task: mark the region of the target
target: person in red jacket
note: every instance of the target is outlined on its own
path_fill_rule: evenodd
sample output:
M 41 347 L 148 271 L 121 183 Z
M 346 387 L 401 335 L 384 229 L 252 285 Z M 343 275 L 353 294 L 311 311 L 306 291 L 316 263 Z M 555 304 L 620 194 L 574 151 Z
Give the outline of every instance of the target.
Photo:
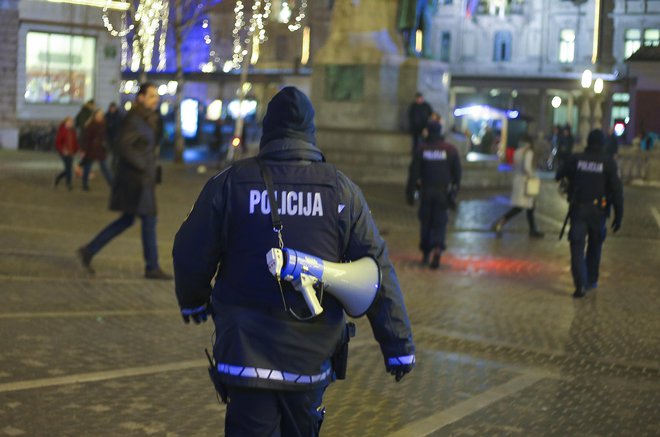
M 79 148 L 78 144 L 76 131 L 74 125 L 73 118 L 68 115 L 60 125 L 55 140 L 55 146 L 64 164 L 64 170 L 56 176 L 54 183 L 55 188 L 63 178 L 66 178 L 67 189 L 72 190 L 72 176 L 73 158 Z
M 83 171 L 82 179 L 84 191 L 89 191 L 89 176 L 92 165 L 94 161 L 98 161 L 102 172 L 109 186 L 112 186 L 112 177 L 106 163 L 106 150 L 105 146 L 106 136 L 106 126 L 104 112 L 98 108 L 86 123 L 83 130 L 82 147 L 85 155 L 82 161 Z

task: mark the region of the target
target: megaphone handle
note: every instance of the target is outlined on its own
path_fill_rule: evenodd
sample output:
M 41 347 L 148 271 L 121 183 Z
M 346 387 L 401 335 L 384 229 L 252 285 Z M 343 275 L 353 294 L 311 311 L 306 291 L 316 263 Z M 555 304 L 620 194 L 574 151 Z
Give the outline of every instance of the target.
M 315 277 L 302 273 L 300 276 L 300 287 L 297 289 L 302 293 L 306 303 L 313 317 L 314 316 L 318 315 L 324 311 L 318 300 L 313 286 L 317 280 Z

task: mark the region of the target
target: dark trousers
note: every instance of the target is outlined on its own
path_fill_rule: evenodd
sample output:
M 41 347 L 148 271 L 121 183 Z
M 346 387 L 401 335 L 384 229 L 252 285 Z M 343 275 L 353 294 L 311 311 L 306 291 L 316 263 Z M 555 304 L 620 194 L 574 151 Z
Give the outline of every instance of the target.
M 89 176 L 92 165 L 94 161 L 90 160 L 85 160 L 83 166 L 83 173 L 82 180 L 84 189 L 88 187 Z M 112 176 L 105 160 L 98 161 L 102 173 L 109 186 L 112 186 Z
M 64 165 L 64 170 L 56 176 L 56 184 L 58 184 L 62 178 L 65 178 L 67 186 L 71 186 L 72 180 L 73 156 L 69 155 L 60 155 Z
M 525 209 L 530 232 L 534 232 L 537 230 L 534 215 L 534 207 L 529 209 Z M 501 219 L 505 223 L 515 216 L 522 212 L 524 208 L 520 207 L 513 207 L 507 211 Z
M 422 131 L 416 133 L 414 132 L 411 134 L 412 138 L 412 146 L 411 151 L 412 155 L 414 155 L 423 141 Z
M 600 209 L 596 207 L 575 207 L 575 211 L 571 214 L 571 227 L 569 232 L 569 236 L 571 252 L 571 270 L 575 287 L 579 288 L 595 284 L 598 280 L 599 274 L 599 267 L 603 242 L 606 236 L 606 214 Z M 585 239 L 586 241 L 586 258 L 585 255 Z
M 279 391 L 229 386 L 227 388 L 229 400 L 226 411 L 225 426 L 225 437 L 313 437 L 318 436 L 324 413 L 321 401 L 326 387 L 305 391 Z
M 421 197 L 420 209 L 418 215 L 420 222 L 420 249 L 426 254 L 435 248 L 445 250 L 446 227 L 448 222 L 447 203 L 446 193 L 423 193 Z
M 155 215 L 140 215 L 142 223 L 142 236 L 143 252 L 146 270 L 159 269 L 156 236 L 156 225 L 157 219 Z M 118 218 L 118 219 L 111 223 L 98 234 L 86 247 L 88 252 L 93 256 L 103 248 L 110 241 L 130 227 L 134 222 L 136 215 L 125 213 Z

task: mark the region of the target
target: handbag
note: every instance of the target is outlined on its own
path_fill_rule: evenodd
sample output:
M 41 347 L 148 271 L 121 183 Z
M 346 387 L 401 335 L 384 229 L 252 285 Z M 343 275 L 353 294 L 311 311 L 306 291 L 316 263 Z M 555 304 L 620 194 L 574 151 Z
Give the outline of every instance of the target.
M 529 197 L 534 197 L 539 195 L 540 191 L 541 182 L 539 177 L 534 176 L 528 177 L 525 181 L 525 195 Z

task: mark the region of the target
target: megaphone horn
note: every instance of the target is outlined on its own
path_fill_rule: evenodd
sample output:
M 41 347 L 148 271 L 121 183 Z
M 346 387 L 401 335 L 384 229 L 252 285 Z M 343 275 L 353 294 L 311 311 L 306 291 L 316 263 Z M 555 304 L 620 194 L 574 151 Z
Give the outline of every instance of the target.
M 277 277 L 292 282 L 295 288 L 302 293 L 312 314 L 317 315 L 323 310 L 318 303 L 313 287 L 315 282 L 322 282 L 325 290 L 339 300 L 347 314 L 352 317 L 360 317 L 366 313 L 374 301 L 381 284 L 381 274 L 379 266 L 373 258 L 367 257 L 348 263 L 335 263 L 289 248 L 279 249 L 273 248 L 267 254 L 267 262 L 270 272 Z

